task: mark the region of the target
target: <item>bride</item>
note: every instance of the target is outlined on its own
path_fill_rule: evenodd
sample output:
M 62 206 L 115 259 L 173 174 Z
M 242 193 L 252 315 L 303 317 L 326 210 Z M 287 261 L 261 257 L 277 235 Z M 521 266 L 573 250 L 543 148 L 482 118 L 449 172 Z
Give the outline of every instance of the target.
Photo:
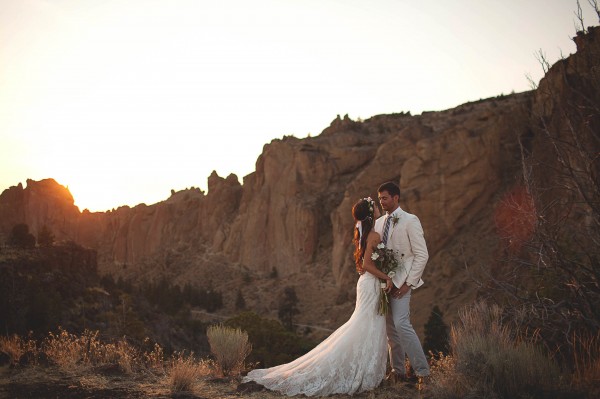
M 386 292 L 392 288 L 391 278 L 376 268 L 371 258 L 372 251 L 380 241 L 380 235 L 373 231 L 374 221 L 379 215 L 379 211 L 371 197 L 360 200 L 353 206 L 352 213 L 356 223 L 353 242 L 355 247 L 354 255 L 357 271 L 361 274 L 357 283 L 356 307 L 349 320 L 310 352 L 289 363 L 266 369 L 252 370 L 241 382 L 255 381 L 269 389 L 290 396 L 302 394 L 309 396 L 324 396 L 332 394 L 350 394 L 373 389 L 379 385 L 385 375 L 387 346 L 386 339 L 385 317 L 378 314 L 378 304 L 381 287 L 379 279 L 386 280 Z

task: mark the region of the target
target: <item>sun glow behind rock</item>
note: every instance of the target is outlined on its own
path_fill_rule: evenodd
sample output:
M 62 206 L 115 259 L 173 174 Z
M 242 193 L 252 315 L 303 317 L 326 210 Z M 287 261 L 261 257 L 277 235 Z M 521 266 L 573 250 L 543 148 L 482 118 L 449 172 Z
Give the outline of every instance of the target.
M 0 145 L 0 190 L 24 180 L 51 177 L 69 187 L 79 207 L 103 211 L 123 204 L 152 203 L 168 198 L 170 190 L 203 185 L 213 169 L 223 176 L 234 173 L 240 178 L 254 170 L 254 163 L 266 142 L 284 135 L 317 135 L 339 114 L 348 114 L 354 119 L 384 113 L 446 109 L 471 100 L 528 89 L 527 72 L 539 79 L 541 72 L 533 53 L 544 44 L 525 41 L 541 30 L 553 47 L 564 46 L 572 27 L 572 6 L 556 1 L 520 4 L 485 6 L 459 1 L 452 7 L 384 1 L 375 6 L 359 1 L 322 1 L 284 2 L 271 0 L 207 2 L 187 1 L 108 1 L 104 2 L 7 0 L 0 15 Z M 529 14 L 543 3 L 549 18 L 532 21 Z M 510 28 L 494 29 L 497 18 L 513 21 Z M 552 26 L 563 42 L 546 32 L 546 25 Z M 562 32 L 555 20 L 564 14 Z M 548 59 L 558 58 L 549 51 Z

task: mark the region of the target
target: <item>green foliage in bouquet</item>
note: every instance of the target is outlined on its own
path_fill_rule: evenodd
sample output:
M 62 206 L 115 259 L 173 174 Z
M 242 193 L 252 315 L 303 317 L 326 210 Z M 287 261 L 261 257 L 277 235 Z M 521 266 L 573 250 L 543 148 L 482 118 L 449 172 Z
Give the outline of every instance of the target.
M 376 267 L 391 278 L 396 274 L 399 267 L 403 267 L 403 253 L 399 261 L 395 251 L 385 247 L 384 243 L 380 243 L 374 250 L 371 257 Z M 380 294 L 378 313 L 381 315 L 386 315 L 389 308 L 389 299 L 387 294 L 383 289 L 385 286 L 385 280 L 380 279 L 382 287 Z

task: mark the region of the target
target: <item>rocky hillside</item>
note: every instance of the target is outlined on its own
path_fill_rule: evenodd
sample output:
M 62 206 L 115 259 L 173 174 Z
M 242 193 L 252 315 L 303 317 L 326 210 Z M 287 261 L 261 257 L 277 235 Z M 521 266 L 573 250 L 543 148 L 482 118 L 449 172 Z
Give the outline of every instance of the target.
M 35 234 L 46 224 L 59 239 L 70 240 L 97 250 L 99 271 L 129 278 L 154 278 L 165 275 L 177 282 L 192 281 L 228 284 L 243 291 L 249 307 L 267 314 L 276 310 L 278 287 L 296 284 L 301 308 L 300 320 L 334 327 L 346 319 L 353 306 L 354 270 L 351 257 L 352 205 L 359 197 L 375 196 L 378 185 L 389 180 L 399 182 L 402 190 L 401 207 L 420 216 L 430 251 L 430 260 L 424 275 L 425 287 L 413 295 L 415 325 L 421 328 L 434 304 L 438 304 L 451 321 L 459 307 L 475 298 L 476 286 L 471 279 L 473 271 L 492 268 L 502 247 L 493 220 L 498 200 L 520 181 L 522 153 L 519 141 L 526 141 L 530 152 L 543 145 L 543 137 L 534 136 L 542 114 L 560 126 L 560 115 L 552 114 L 552 105 L 565 94 L 565 75 L 583 89 L 598 70 L 597 59 L 589 56 L 599 52 L 600 31 L 591 27 L 588 34 L 577 38 L 578 52 L 550 69 L 537 90 L 471 102 L 449 110 L 412 116 L 404 113 L 375 116 L 362 122 L 338 117 L 319 136 L 300 139 L 289 137 L 266 144 L 256 163 L 256 170 L 239 182 L 235 174 L 223 179 L 214 172 L 208 179 L 208 193 L 195 188 L 174 193 L 159 204 L 123 207 L 104 213 L 79 212 L 69 191 L 51 179 L 11 187 L 0 195 L 0 242 L 4 242 L 15 223 L 26 223 Z M 278 282 L 267 279 L 276 269 Z

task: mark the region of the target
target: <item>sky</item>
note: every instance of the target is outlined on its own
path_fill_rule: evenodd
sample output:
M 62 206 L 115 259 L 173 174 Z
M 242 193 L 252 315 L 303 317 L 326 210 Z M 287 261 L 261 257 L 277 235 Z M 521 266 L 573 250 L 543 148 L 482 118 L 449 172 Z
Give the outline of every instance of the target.
M 289 134 L 300 138 L 317 135 L 339 115 L 358 120 L 381 114 L 445 110 L 470 101 L 532 89 L 528 76 L 536 82 L 544 75 L 535 53 L 542 50 L 550 63 L 575 52 L 576 0 L 267 0 L 0 0 L 0 190 L 33 179 L 53 178 L 70 189 L 80 210 L 103 211 L 123 205 L 150 204 L 167 199 L 172 189 L 178 191 L 192 186 L 207 190 L 207 178 L 214 169 L 222 177 L 235 173 L 240 181 L 253 170 L 265 144 Z M 598 25 L 598 17 L 586 0 L 581 0 L 585 25 Z

